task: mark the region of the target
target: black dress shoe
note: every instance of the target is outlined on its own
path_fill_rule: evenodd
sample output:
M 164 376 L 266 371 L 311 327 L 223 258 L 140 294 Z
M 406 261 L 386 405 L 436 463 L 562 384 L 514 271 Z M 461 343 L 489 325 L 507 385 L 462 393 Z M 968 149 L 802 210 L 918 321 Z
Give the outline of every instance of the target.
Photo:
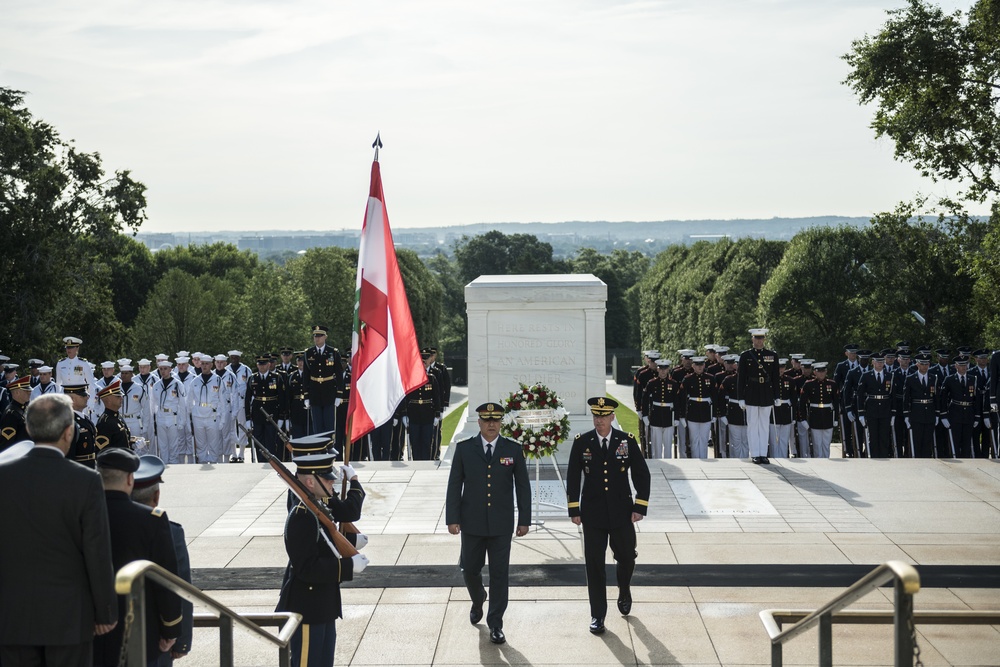
M 761 456 L 763 457 L 759 457 L 760 459 L 759 463 L 764 464 L 770 464 L 770 463 L 769 459 L 765 456 Z
M 603 618 L 592 618 L 589 628 L 589 631 L 593 634 L 603 634 L 605 631 L 605 627 L 604 623 Z
M 752 457 L 751 460 L 752 463 L 756 464 L 760 464 L 760 457 Z
M 481 599 L 478 603 L 474 602 L 470 611 L 470 622 L 474 625 L 478 624 L 483 619 L 483 606 L 487 597 L 487 593 L 484 587 Z
M 627 616 L 630 614 L 632 603 L 632 597 L 629 590 L 624 592 L 620 593 L 617 602 L 618 609 L 623 616 Z
M 502 644 L 506 642 L 505 636 L 501 628 L 491 628 L 490 633 L 490 641 L 495 644 Z

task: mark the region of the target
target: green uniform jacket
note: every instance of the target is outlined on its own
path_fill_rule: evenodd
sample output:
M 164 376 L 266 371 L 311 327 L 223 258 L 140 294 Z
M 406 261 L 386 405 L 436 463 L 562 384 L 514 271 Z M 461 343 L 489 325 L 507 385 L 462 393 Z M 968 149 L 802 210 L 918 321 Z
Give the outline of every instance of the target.
M 517 526 L 529 526 L 531 519 L 531 492 L 526 463 L 520 444 L 502 436 L 498 437 L 491 460 L 487 461 L 481 436 L 477 435 L 456 444 L 447 488 L 446 507 L 446 524 L 461 524 L 461 530 L 469 535 L 486 536 L 512 535 L 514 528 L 514 501 L 516 492 L 518 513 Z

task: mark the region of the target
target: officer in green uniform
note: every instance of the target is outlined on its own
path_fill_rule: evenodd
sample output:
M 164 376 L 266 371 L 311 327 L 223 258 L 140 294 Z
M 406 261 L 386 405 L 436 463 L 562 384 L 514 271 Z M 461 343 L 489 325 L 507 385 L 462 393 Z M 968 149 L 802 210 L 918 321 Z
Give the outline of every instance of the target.
M 609 542 L 617 564 L 618 608 L 622 616 L 630 613 L 632 601 L 630 583 L 637 555 L 634 523 L 641 520 L 646 514 L 650 495 L 651 477 L 644 457 L 634 436 L 612 428 L 617 401 L 602 396 L 588 399 L 595 428 L 576 437 L 569 457 L 567 478 L 568 512 L 574 524 L 583 525 L 584 549 L 591 615 L 590 632 L 600 634 L 605 631 L 604 620 L 607 610 L 605 555 Z M 634 500 L 629 482 L 629 474 L 636 493 Z M 581 493 L 581 474 L 584 480 Z
M 481 574 L 488 553 L 490 585 L 487 619 L 491 643 L 500 644 L 506 642 L 503 630 L 503 616 L 508 603 L 508 574 L 512 534 L 514 530 L 514 501 L 516 496 L 518 512 L 516 531 L 518 537 L 526 535 L 531 521 L 531 493 L 526 464 L 520 444 L 499 435 L 504 408 L 498 403 L 484 403 L 477 408 L 480 434 L 458 443 L 455 448 L 446 494 L 446 523 L 451 534 L 461 534 L 461 561 L 464 579 L 473 603 L 469 620 L 474 626 L 483 618 L 483 605 L 487 598 Z

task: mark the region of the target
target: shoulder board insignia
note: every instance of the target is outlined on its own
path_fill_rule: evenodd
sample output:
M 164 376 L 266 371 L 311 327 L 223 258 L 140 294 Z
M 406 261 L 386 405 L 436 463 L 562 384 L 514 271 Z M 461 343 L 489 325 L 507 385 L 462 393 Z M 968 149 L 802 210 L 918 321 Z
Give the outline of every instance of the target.
M 68 358 L 66 357 L 62 357 L 64 358 L 60 358 L 57 363 L 64 361 Z
M 160 517 L 164 515 L 164 511 L 161 507 L 156 507 L 151 510 L 151 514 L 156 517 Z

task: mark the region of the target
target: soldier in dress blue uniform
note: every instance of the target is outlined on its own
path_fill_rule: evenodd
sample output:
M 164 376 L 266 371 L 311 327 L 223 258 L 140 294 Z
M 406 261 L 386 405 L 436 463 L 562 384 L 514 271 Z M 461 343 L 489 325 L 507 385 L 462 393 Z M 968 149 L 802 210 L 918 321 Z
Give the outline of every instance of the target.
M 728 449 L 727 453 L 729 458 L 744 458 L 748 456 L 747 429 L 744 409 L 740 408 L 736 393 L 737 372 L 733 371 L 723 375 L 719 381 L 714 399 L 714 409 L 711 404 L 704 406 L 687 401 L 686 406 L 689 410 L 699 410 L 703 412 L 715 412 L 720 422 L 722 435 L 722 439 L 728 441 Z
M 647 350 L 643 352 L 645 363 L 633 375 L 633 400 L 640 422 L 644 422 L 644 414 L 642 406 L 643 397 L 646 386 L 650 382 L 658 377 L 657 361 L 661 358 L 659 350 Z M 640 445 L 646 455 L 649 455 L 649 446 L 645 430 L 641 425 L 639 437 Z
M 776 351 L 765 348 L 764 344 L 768 330 L 764 328 L 749 329 L 752 340 L 752 347 L 741 354 L 739 361 L 736 397 L 741 408 L 745 410 L 747 423 L 747 436 L 749 447 L 749 455 L 753 463 L 762 464 L 770 463 L 767 458 L 768 434 L 773 408 L 779 404 L 778 389 L 779 378 L 778 357 Z
M 827 379 L 827 362 L 813 362 L 813 376 L 802 385 L 799 402 L 802 412 L 811 431 L 812 451 L 803 454 L 800 449 L 800 456 L 812 456 L 818 458 L 829 458 L 833 429 L 837 425 L 839 396 L 838 387 L 835 381 Z
M 567 479 L 568 513 L 574 524 L 583 526 L 584 549 L 591 617 L 590 632 L 601 635 L 605 630 L 604 619 L 607 612 L 605 557 L 609 542 L 617 564 L 616 571 L 619 593 L 617 603 L 619 612 L 626 616 L 630 613 L 632 602 L 630 584 L 637 556 L 634 523 L 643 519 L 648 510 L 651 482 L 649 470 L 638 443 L 634 436 L 612 428 L 617 401 L 602 396 L 588 399 L 595 428 L 576 437 L 569 457 Z M 633 500 L 632 485 L 636 489 Z
M 800 359 L 798 369 L 793 368 L 781 375 L 778 385 L 778 399 L 780 403 L 775 405 L 769 430 L 768 449 L 769 456 L 777 458 L 788 458 L 790 453 L 790 443 L 795 441 L 794 434 L 794 419 L 797 400 L 797 391 L 800 390 L 801 384 L 797 386 L 795 381 L 804 376 Z M 788 360 L 779 359 L 779 364 L 784 365 Z
M 805 408 L 801 401 L 801 391 L 806 382 L 814 379 L 814 359 L 802 358 L 798 361 L 800 373 L 791 379 L 792 401 L 794 420 L 792 438 L 796 456 L 806 458 L 811 456 L 812 447 L 811 442 L 811 432 L 807 418 Z
M 531 494 L 526 463 L 521 444 L 499 435 L 504 408 L 498 403 L 485 403 L 476 408 L 480 434 L 456 444 L 446 493 L 446 523 L 451 534 L 461 534 L 461 564 L 464 580 L 472 601 L 470 621 L 474 626 L 483 618 L 483 605 L 487 598 L 490 602 L 486 618 L 492 643 L 501 644 L 506 641 L 503 631 L 503 616 L 508 604 L 508 576 L 512 534 L 520 537 L 527 534 L 531 521 Z M 488 597 L 482 579 L 482 571 L 488 555 L 490 586 Z M 514 512 L 515 497 L 518 513 L 515 531 Z
M 977 399 L 980 403 L 983 418 L 979 426 L 973 431 L 973 455 L 977 458 L 989 458 L 992 454 L 992 445 L 991 432 L 994 421 L 994 417 L 990 411 L 989 391 L 990 387 L 989 371 L 988 367 L 990 356 L 990 351 L 986 349 L 973 351 L 972 355 L 975 360 L 975 366 L 971 367 L 968 372 L 970 376 L 976 376 Z
M 846 383 L 848 373 L 856 368 L 859 364 L 857 352 L 861 348 L 856 344 L 851 343 L 844 346 L 845 359 L 837 363 L 831 379 L 836 383 L 839 395 L 841 399 L 839 406 L 840 412 L 839 416 L 841 435 L 843 446 L 842 452 L 843 456 L 852 456 L 854 449 L 853 429 L 851 427 L 852 420 L 847 417 L 848 407 L 844 402 Z
M 274 418 L 286 409 L 287 396 L 283 377 L 276 372 L 269 371 L 270 355 L 262 355 L 257 358 L 258 371 L 253 374 L 248 383 L 245 399 L 245 412 L 250 418 L 253 436 L 273 455 L 280 459 L 283 455 L 279 450 L 279 440 L 276 428 L 264 415 L 264 410 Z
M 930 355 L 926 353 L 918 353 L 915 357 L 917 372 L 906 377 L 904 383 L 903 416 L 905 425 L 909 432 L 909 451 L 911 457 L 926 458 L 936 456 L 935 445 L 935 429 L 940 420 L 939 398 L 940 394 L 939 376 L 929 374 Z
M 87 407 L 89 402 L 89 386 L 84 382 L 75 385 L 69 384 L 63 386 L 63 392 L 69 396 L 73 404 L 74 418 L 77 427 L 74 438 L 66 457 L 92 469 L 96 468 L 96 455 L 98 451 L 96 444 L 97 431 L 95 425 L 86 414 Z
M 300 438 L 308 435 L 308 421 L 308 393 L 305 386 L 305 379 L 303 374 L 304 362 L 304 352 L 297 352 L 295 356 L 295 365 L 287 377 L 288 403 L 289 418 L 292 438 Z
M 307 350 L 304 356 L 304 370 L 305 386 L 310 399 L 311 434 L 336 430 L 336 412 L 342 401 L 338 394 L 343 384 L 343 368 L 339 351 L 334 347 L 327 345 L 328 326 L 323 325 L 315 325 L 312 331 L 314 345 Z
M 104 449 L 97 457 L 97 467 L 104 483 L 110 531 L 113 567 L 116 572 L 129 562 L 142 559 L 156 563 L 174 575 L 178 574 L 176 553 L 167 515 L 161 508 L 152 508 L 132 501 L 130 495 L 134 487 L 134 475 L 140 464 L 139 457 L 130 450 L 113 447 Z M 146 596 L 146 655 L 148 664 L 155 664 L 172 649 L 182 629 L 181 598 L 159 586 L 151 586 Z M 118 596 L 119 622 L 112 632 L 94 639 L 94 667 L 117 666 L 128 615 L 125 608 L 125 596 Z
M 858 422 L 866 431 L 869 457 L 886 458 L 893 456 L 892 430 L 893 424 L 892 396 L 893 390 L 893 374 L 885 367 L 886 351 L 882 351 L 871 356 L 872 368 L 868 373 L 862 374 L 857 384 L 856 399 Z
M 408 394 L 403 401 L 403 422 L 408 431 L 412 460 L 431 460 L 434 431 L 440 422 L 442 410 L 436 377 L 431 373 L 427 378 L 427 382 Z
M 981 396 L 977 390 L 977 376 L 968 374 L 969 357 L 960 354 L 954 360 L 954 373 L 946 377 L 941 387 L 940 406 L 943 416 L 941 423 L 948 431 L 948 454 L 962 458 L 973 457 L 972 434 L 983 418 Z
M 7 387 L 10 397 L 10 402 L 0 418 L 0 452 L 18 442 L 30 439 L 26 428 L 25 415 L 25 410 L 29 400 L 31 390 L 30 385 L 30 376 L 26 375 L 8 382 Z
M 284 529 L 284 542 L 289 561 L 284 576 L 276 611 L 299 613 L 302 617 L 302 623 L 291 638 L 291 663 L 293 667 L 329 667 L 333 665 L 336 641 L 336 619 L 343 617 L 340 583 L 350 580 L 367 566 L 368 558 L 360 553 L 350 558 L 341 557 L 320 522 L 300 501 L 288 515 Z M 296 476 L 314 496 L 327 505 L 336 521 L 354 522 L 360 519 L 365 493 L 352 466 L 342 466 L 342 473 L 351 484 L 345 500 L 337 496 L 332 452 L 295 457 Z
M 872 351 L 867 349 L 862 349 L 857 351 L 858 364 L 848 372 L 841 393 L 841 397 L 849 424 L 844 425 L 851 430 L 851 444 L 848 448 L 845 440 L 845 457 L 858 457 L 867 455 L 865 427 L 857 420 L 857 392 L 858 384 L 862 375 L 870 370 L 870 362 Z

